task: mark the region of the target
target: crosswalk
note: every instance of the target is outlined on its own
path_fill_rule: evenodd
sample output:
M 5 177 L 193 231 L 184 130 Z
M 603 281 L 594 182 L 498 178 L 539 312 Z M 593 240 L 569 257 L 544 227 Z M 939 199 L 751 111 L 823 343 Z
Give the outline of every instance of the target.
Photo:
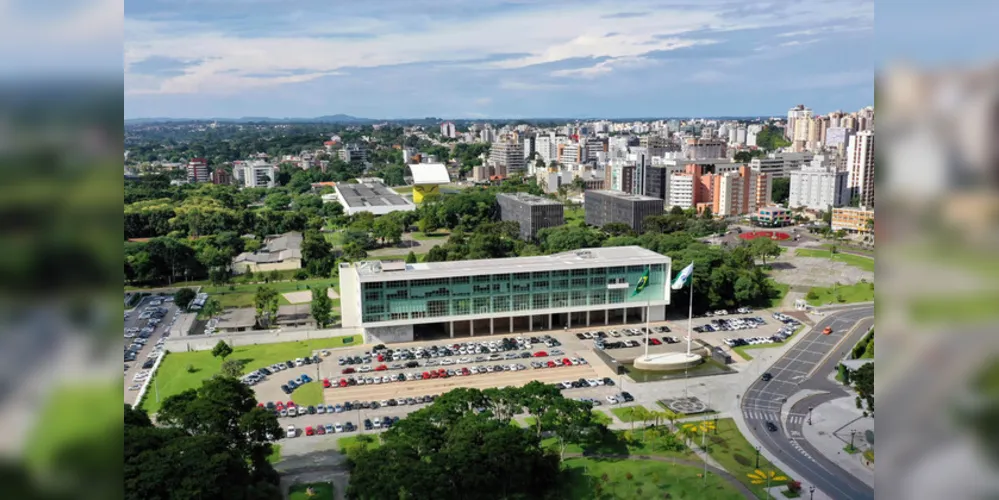
M 787 423 L 790 425 L 792 424 L 803 425 L 806 419 L 806 415 L 796 414 L 790 414 L 787 419 Z
M 744 410 L 743 412 L 745 419 L 749 420 L 753 420 L 770 421 L 777 422 L 779 419 L 778 414 L 774 412 L 769 412 L 753 410 Z

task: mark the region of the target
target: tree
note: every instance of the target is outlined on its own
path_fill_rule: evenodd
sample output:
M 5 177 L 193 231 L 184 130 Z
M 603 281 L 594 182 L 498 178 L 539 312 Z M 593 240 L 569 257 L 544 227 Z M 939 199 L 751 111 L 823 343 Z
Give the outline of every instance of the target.
M 226 357 L 232 354 L 233 350 L 225 341 L 219 340 L 212 350 L 213 357 L 221 357 L 224 361 Z
M 307 231 L 303 236 L 301 251 L 303 262 L 310 275 L 321 277 L 329 277 L 334 261 L 332 245 L 329 242 L 322 234 L 317 231 Z
M 375 220 L 373 231 L 375 236 L 383 243 L 390 242 L 397 245 L 400 241 L 405 228 L 401 220 L 397 217 L 388 214 L 382 216 Z
M 343 245 L 343 255 L 345 259 L 352 260 L 357 260 L 362 259 L 367 257 L 367 251 L 361 246 L 355 242 L 350 242 Z
M 230 359 L 228 360 L 224 360 L 220 368 L 220 372 L 224 375 L 230 377 L 238 377 L 242 374 L 243 368 L 243 364 L 240 360 Z
M 177 306 L 183 309 L 185 309 L 195 297 L 196 293 L 193 289 L 189 288 L 180 288 L 174 295 L 174 301 Z
M 874 409 L 874 363 L 867 363 L 851 373 L 850 379 L 860 398 L 866 401 L 869 412 L 873 413 Z
M 211 318 L 216 316 L 222 312 L 222 308 L 221 305 L 217 299 L 213 297 L 210 297 L 203 306 L 201 311 L 204 316 Z
M 254 300 L 257 321 L 266 329 L 276 317 L 279 303 L 278 294 L 274 289 L 266 286 L 261 286 L 257 288 Z
M 631 226 L 625 223 L 614 222 L 604 225 L 601 229 L 610 236 L 627 236 L 634 235 L 635 233 Z
M 780 246 L 773 240 L 769 238 L 755 238 L 749 242 L 749 247 L 754 257 L 759 258 L 763 261 L 763 265 L 766 265 L 766 261 L 767 257 L 778 257 L 781 252 Z
M 332 318 L 332 309 L 333 305 L 325 287 L 316 287 L 312 289 L 312 298 L 310 311 L 319 329 L 327 327 L 331 322 Z
M 202 386 L 167 398 L 157 416 L 157 426 L 153 426 L 143 411 L 126 408 L 124 442 L 124 484 L 125 498 L 138 500 L 152 498 L 170 499 L 205 498 L 281 499 L 279 485 L 280 477 L 267 460 L 272 448 L 270 442 L 281 435 L 281 429 L 273 412 L 257 407 L 253 390 L 235 378 L 220 376 L 203 381 Z
M 416 254 L 412 251 L 410 251 L 407 255 L 405 261 L 408 264 L 413 264 L 418 262 L 418 260 Z
M 774 202 L 785 206 L 788 203 L 790 190 L 790 177 L 780 177 L 778 178 L 774 178 L 772 182 L 772 198 Z

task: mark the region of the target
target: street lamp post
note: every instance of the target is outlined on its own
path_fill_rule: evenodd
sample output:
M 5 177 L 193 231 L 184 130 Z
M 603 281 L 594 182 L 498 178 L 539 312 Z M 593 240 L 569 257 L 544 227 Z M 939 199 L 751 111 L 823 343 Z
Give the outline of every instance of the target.
M 756 451 L 755 468 L 758 469 L 759 467 L 760 447 L 759 445 L 755 447 Z
M 811 406 L 809 406 L 808 411 L 808 424 L 811 425 L 812 425 L 812 413 L 813 407 Z
M 857 432 L 856 430 L 852 430 L 850 432 L 851 436 L 850 445 L 850 449 L 849 447 L 851 454 L 854 450 L 854 439 L 855 435 Z
M 816 489 L 817 488 L 813 485 L 809 487 L 810 499 L 811 500 L 815 499 L 814 498 L 814 493 Z

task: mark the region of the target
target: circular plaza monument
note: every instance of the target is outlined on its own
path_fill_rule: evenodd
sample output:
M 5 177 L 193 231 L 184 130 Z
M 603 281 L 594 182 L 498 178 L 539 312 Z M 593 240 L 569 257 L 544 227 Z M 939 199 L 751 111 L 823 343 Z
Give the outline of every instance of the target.
M 638 356 L 634 361 L 633 366 L 638 369 L 649 371 L 668 371 L 681 370 L 698 366 L 704 361 L 702 356 L 694 353 L 676 352 L 668 352 Z

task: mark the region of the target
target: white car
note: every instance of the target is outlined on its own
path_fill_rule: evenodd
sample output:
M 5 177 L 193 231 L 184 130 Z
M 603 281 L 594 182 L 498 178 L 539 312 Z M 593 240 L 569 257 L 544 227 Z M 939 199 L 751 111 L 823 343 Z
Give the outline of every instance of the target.
M 297 430 L 295 426 L 290 424 L 287 428 L 286 433 L 286 437 L 289 438 L 293 438 L 297 436 Z
M 326 405 L 318 405 L 317 408 L 317 414 L 325 414 L 326 411 L 325 406 Z
M 341 423 L 338 422 L 334 424 L 334 432 L 336 433 L 340 433 L 345 432 Z
M 587 382 L 590 386 L 591 387 L 597 387 L 599 384 L 597 380 L 595 379 L 588 379 Z
M 568 389 L 572 388 L 572 382 L 566 381 L 561 382 L 562 389 Z
M 619 401 L 616 396 L 612 395 L 608 395 L 606 398 L 609 404 L 617 404 Z
M 381 418 L 380 417 L 376 417 L 372 422 L 375 429 L 381 428 L 382 422 Z
M 308 411 L 305 407 L 301 406 L 298 406 L 297 408 L 297 412 L 298 416 L 306 415 L 308 412 Z

